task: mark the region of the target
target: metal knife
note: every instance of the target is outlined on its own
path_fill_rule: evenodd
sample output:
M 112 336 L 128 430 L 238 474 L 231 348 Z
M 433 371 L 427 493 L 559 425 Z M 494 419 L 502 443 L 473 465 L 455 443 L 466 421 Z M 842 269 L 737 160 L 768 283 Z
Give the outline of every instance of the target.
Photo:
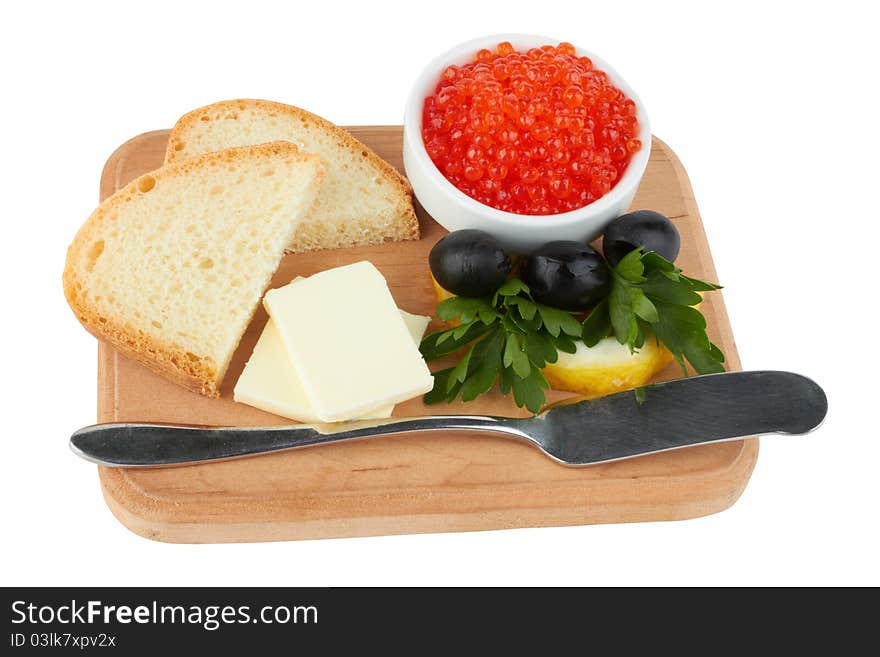
M 79 457 L 109 467 L 160 467 L 236 458 L 355 439 L 441 430 L 455 430 L 489 432 L 526 441 L 563 465 L 581 466 L 629 458 L 652 453 L 770 433 L 803 434 L 820 426 L 827 412 L 827 397 L 814 381 L 797 374 L 778 371 L 748 371 L 696 376 L 646 386 L 638 395 L 631 390 L 591 400 L 567 400 L 547 408 L 531 419 L 469 415 L 444 415 L 376 420 L 330 425 L 301 425 L 258 427 L 199 427 L 180 425 L 126 423 L 100 424 L 78 430 L 70 439 L 70 447 Z

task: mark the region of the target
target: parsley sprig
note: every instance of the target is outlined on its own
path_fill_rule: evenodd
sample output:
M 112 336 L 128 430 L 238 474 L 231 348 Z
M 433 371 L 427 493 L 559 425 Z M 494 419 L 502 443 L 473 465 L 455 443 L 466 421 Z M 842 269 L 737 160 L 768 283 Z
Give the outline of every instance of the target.
M 548 363 L 556 362 L 559 351 L 573 353 L 576 349 L 575 340 L 580 338 L 582 326 L 572 313 L 534 302 L 527 285 L 518 278 L 510 278 L 491 297 L 479 298 L 452 297 L 437 305 L 437 316 L 444 321 L 459 320 L 460 326 L 428 335 L 419 346 L 426 361 L 432 361 L 457 351 L 468 344 L 473 343 L 454 367 L 434 373 L 434 387 L 424 398 L 426 403 L 451 402 L 460 396 L 463 401 L 470 401 L 490 390 L 497 381 L 503 394 L 513 393 L 516 404 L 537 414 L 546 400 L 544 391 L 550 387 L 540 370 Z
M 724 372 L 724 357 L 720 349 L 709 340 L 706 331 L 706 320 L 695 307 L 702 301 L 701 292 L 721 289 L 721 286 L 685 276 L 680 269 L 655 252 L 644 252 L 640 247 L 626 255 L 613 269 L 610 295 L 594 308 L 583 324 L 582 340 L 590 348 L 602 339 L 614 335 L 620 344 L 627 345 L 632 352 L 643 346 L 647 335 L 651 334 L 669 349 L 681 368 L 684 375 L 688 375 L 686 360 L 697 374 Z
M 684 276 L 678 268 L 658 254 L 637 249 L 622 259 L 613 270 L 609 295 L 581 322 L 571 313 L 535 302 L 527 285 L 520 278 L 510 278 L 490 297 L 473 298 L 453 297 L 437 305 L 437 318 L 449 322 L 457 319 L 460 325 L 425 336 L 419 348 L 428 363 L 468 347 L 455 366 L 434 373 L 434 388 L 423 397 L 426 403 L 452 402 L 458 397 L 468 402 L 487 392 L 497 383 L 503 394 L 513 393 L 515 404 L 537 414 L 544 404 L 549 385 L 541 371 L 546 365 L 557 361 L 559 352 L 574 353 L 580 339 L 590 348 L 611 335 L 634 351 L 640 349 L 649 335 L 667 346 L 687 376 L 685 360 L 700 374 L 723 371 L 723 353 L 707 338 L 705 318 L 694 306 L 701 302 L 700 292 L 721 289 L 717 285 Z

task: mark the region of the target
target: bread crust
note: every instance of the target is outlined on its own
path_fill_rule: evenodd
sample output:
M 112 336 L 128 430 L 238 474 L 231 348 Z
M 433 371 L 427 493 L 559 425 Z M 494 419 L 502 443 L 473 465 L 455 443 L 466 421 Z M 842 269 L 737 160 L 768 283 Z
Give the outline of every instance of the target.
M 392 166 L 346 130 L 319 116 L 298 107 L 277 102 L 257 99 L 232 99 L 218 102 L 190 111 L 179 119 L 172 129 L 166 149 L 165 164 L 189 157 L 185 153 L 186 133 L 197 128 L 203 118 L 221 112 L 234 114 L 239 111 L 256 110 L 269 114 L 277 114 L 287 116 L 296 121 L 303 121 L 333 135 L 352 151 L 359 151 L 373 165 L 397 188 L 400 201 L 398 205 L 398 214 L 405 223 L 404 235 L 406 240 L 417 240 L 420 236 L 419 222 L 413 204 L 413 192 L 409 181 Z
M 272 155 L 293 156 L 303 161 L 317 161 L 318 167 L 314 184 L 320 185 L 324 174 L 318 155 L 302 153 L 291 142 L 279 141 L 209 153 L 169 164 L 135 179 L 103 201 L 80 228 L 68 249 L 62 280 L 65 297 L 74 313 L 86 330 L 146 367 L 184 387 L 209 397 L 219 397 L 223 377 L 228 363 L 218 364 L 209 358 L 189 353 L 164 342 L 156 336 L 140 331 L 133 333 L 120 318 L 105 316 L 80 294 L 85 284 L 77 274 L 77 266 L 82 260 L 86 248 L 101 236 L 106 218 L 137 194 L 141 185 L 157 182 L 208 166 L 259 161 Z M 260 303 L 255 303 L 249 322 Z

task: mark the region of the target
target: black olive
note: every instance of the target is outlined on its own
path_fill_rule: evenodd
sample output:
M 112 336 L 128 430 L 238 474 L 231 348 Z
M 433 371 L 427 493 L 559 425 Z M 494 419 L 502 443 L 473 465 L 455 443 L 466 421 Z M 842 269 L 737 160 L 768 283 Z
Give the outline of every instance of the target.
M 670 261 L 674 261 L 680 251 L 680 235 L 674 224 L 666 217 L 658 212 L 647 210 L 639 210 L 618 217 L 608 224 L 603 237 L 603 252 L 608 264 L 613 267 L 628 253 L 641 246 L 646 251 L 653 251 Z
M 521 274 L 522 279 L 529 287 L 534 299 L 540 303 L 557 308 L 572 311 L 585 310 L 594 306 L 609 293 L 609 273 L 607 265 L 600 254 L 590 246 L 575 241 L 553 241 L 542 246 L 525 260 Z
M 510 256 L 493 236 L 483 231 L 472 229 L 453 231 L 437 242 L 432 249 L 429 256 L 429 264 L 434 277 L 443 288 L 456 295 L 467 297 L 480 297 L 492 294 L 502 285 L 510 273 L 512 265 Z

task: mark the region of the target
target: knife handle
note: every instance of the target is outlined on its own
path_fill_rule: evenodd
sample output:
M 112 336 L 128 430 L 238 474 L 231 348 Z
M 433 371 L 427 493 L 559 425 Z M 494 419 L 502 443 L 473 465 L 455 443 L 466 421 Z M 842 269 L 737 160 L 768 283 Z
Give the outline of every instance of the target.
M 70 449 L 83 459 L 108 467 L 164 467 L 222 460 L 362 438 L 441 430 L 465 430 L 505 434 L 525 440 L 532 440 L 521 428 L 522 419 L 484 416 L 439 415 L 432 416 L 368 420 L 331 425 L 301 425 L 250 427 L 213 427 L 150 423 L 111 423 L 88 426 L 75 432 L 70 439 Z

